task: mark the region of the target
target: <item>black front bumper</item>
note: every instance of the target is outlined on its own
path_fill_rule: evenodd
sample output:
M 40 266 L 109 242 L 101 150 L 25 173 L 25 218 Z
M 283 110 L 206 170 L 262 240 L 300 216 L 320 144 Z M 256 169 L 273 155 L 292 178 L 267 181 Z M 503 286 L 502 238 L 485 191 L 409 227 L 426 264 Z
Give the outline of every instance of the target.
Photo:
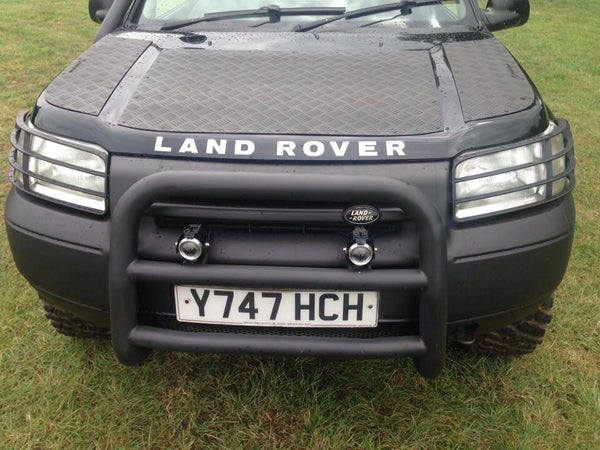
M 151 348 L 204 352 L 248 352 L 361 357 L 414 356 L 422 374 L 433 376 L 440 371 L 448 330 L 465 327 L 484 331 L 519 319 L 545 300 L 560 283 L 569 257 L 574 217 L 572 197 L 521 214 L 467 226 L 444 223 L 428 196 L 406 183 L 384 177 L 227 173 L 172 170 L 144 177 L 125 190 L 113 211 L 111 220 L 95 218 L 52 206 L 21 193 L 11 191 L 6 208 L 7 228 L 15 260 L 19 269 L 46 299 L 88 320 L 106 325 L 109 311 L 115 350 L 122 361 L 129 364 L 141 363 Z M 351 204 L 384 202 L 402 208 L 415 223 L 416 257 L 411 257 L 400 267 L 379 267 L 360 273 L 345 268 L 236 264 L 181 265 L 177 260 L 159 260 L 139 247 L 144 238 L 139 230 L 148 207 L 170 196 L 199 198 L 199 193 L 208 192 L 211 199 L 231 198 L 296 202 L 304 199 Z M 159 326 L 139 315 L 149 297 L 162 304 L 172 297 L 172 285 L 179 283 L 246 287 L 377 290 L 382 292 L 383 300 L 380 321 L 389 328 L 411 322 L 408 332 L 363 336 L 320 334 L 299 335 L 246 332 L 239 329 L 187 329 Z

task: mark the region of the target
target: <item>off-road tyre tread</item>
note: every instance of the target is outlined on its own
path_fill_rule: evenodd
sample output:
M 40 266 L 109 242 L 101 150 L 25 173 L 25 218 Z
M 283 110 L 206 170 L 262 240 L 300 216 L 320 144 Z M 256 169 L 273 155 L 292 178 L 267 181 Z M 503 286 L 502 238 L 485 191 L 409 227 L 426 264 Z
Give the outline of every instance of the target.
M 552 319 L 552 312 L 553 300 L 552 298 L 545 302 L 532 314 L 520 321 L 495 331 L 486 333 L 477 337 L 473 345 L 475 350 L 485 353 L 493 353 L 511 355 L 520 355 L 532 353 L 543 340 L 548 325 Z
M 92 338 L 103 339 L 111 337 L 109 329 L 100 327 L 88 321 L 77 317 L 72 314 L 62 310 L 44 301 L 43 304 L 45 315 L 57 332 L 70 337 L 85 338 Z

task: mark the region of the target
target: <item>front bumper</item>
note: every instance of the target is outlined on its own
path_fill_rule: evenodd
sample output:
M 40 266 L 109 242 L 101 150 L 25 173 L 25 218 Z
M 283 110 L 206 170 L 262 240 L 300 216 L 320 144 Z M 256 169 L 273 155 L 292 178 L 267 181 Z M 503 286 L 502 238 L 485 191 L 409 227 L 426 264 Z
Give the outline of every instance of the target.
M 571 247 L 574 213 L 571 195 L 551 204 L 496 221 L 465 225 L 444 224 L 437 211 L 441 209 L 418 190 L 402 182 L 386 178 L 311 175 L 223 173 L 200 173 L 177 170 L 147 176 L 123 191 L 109 221 L 60 209 L 16 191 L 11 192 L 6 207 L 7 230 L 18 268 L 47 299 L 82 317 L 103 325 L 110 323 L 115 349 L 121 361 L 131 364 L 142 362 L 150 348 L 203 352 L 225 351 L 369 357 L 414 356 L 421 374 L 434 377 L 441 368 L 447 331 L 462 327 L 471 327 L 480 331 L 498 327 L 524 316 L 551 295 L 562 279 Z M 360 274 L 345 268 L 327 267 L 292 267 L 288 265 L 212 264 L 201 266 L 184 266 L 175 261 L 159 261 L 146 248 L 146 238 L 139 233 L 147 208 L 165 198 L 194 196 L 209 190 L 211 198 L 268 199 L 275 201 L 296 201 L 306 198 L 350 204 L 390 202 L 405 211 L 417 224 L 408 239 L 419 243 L 409 247 L 400 267 L 384 266 Z M 247 334 L 233 330 L 194 329 L 190 331 L 162 326 L 142 318 L 153 303 L 163 305 L 162 316 L 172 313 L 164 303 L 172 303 L 172 284 L 187 283 L 247 287 L 382 290 L 381 321 L 383 325 L 404 328 L 407 332 L 365 336 L 284 335 L 275 339 L 268 333 Z

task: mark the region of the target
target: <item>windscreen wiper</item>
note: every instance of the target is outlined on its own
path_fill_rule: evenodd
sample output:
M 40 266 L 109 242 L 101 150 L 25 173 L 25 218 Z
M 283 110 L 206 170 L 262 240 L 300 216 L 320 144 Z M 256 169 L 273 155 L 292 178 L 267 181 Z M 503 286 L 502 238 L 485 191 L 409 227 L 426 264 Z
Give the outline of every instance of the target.
M 440 0 L 406 0 L 402 1 L 373 6 L 347 12 L 338 16 L 327 18 L 310 23 L 304 24 L 298 24 L 294 29 L 295 32 L 303 32 L 311 30 L 341 19 L 351 19 L 390 11 L 399 10 L 404 14 L 408 14 L 408 10 L 413 7 L 425 6 L 430 5 L 440 4 Z
M 303 7 L 281 8 L 277 5 L 268 5 L 257 9 L 249 10 L 225 11 L 221 12 L 207 13 L 203 17 L 189 20 L 183 20 L 171 23 L 167 23 L 160 28 L 162 30 L 174 30 L 187 27 L 198 23 L 225 20 L 253 17 L 268 17 L 270 22 L 279 22 L 282 16 L 297 16 L 320 15 L 337 15 L 345 13 L 345 7 Z

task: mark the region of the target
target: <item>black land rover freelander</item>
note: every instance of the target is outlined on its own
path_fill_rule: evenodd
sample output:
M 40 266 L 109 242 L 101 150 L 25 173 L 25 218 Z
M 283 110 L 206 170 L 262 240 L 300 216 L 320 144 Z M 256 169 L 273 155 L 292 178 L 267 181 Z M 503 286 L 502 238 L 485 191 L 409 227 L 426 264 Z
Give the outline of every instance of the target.
M 101 24 L 95 43 L 48 85 L 31 111 L 18 114 L 10 155 L 12 189 L 4 212 L 16 266 L 41 295 L 47 315 L 59 332 L 74 336 L 110 336 L 118 359 L 127 365 L 141 364 L 153 349 L 199 352 L 240 352 L 370 358 L 412 356 L 420 373 L 430 378 L 440 373 L 448 341 L 457 341 L 480 350 L 518 354 L 531 352 L 541 341 L 551 316 L 552 296 L 567 267 L 574 227 L 574 145 L 567 121 L 553 117 L 522 68 L 490 31 L 526 23 L 529 13 L 528 0 L 490 0 L 482 11 L 475 0 L 408 0 L 391 3 L 369 0 L 283 0 L 277 5 L 255 0 L 90 0 L 90 14 Z

